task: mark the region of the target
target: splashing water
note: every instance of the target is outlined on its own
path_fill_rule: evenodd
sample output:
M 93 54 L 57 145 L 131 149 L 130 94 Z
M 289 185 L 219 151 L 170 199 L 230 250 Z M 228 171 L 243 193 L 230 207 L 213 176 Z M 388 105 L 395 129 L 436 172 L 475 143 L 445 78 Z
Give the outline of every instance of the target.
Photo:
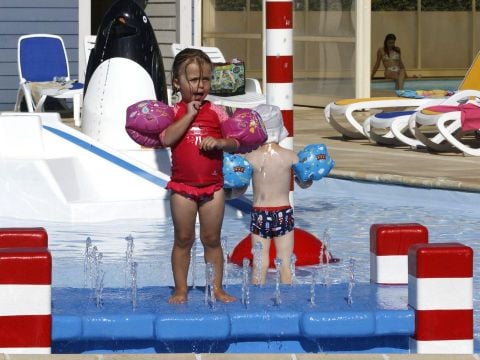
M 348 284 L 347 303 L 350 305 L 354 304 L 353 303 L 353 294 L 352 296 L 354 286 L 355 284 L 355 259 L 351 258 L 349 258 L 348 263 L 348 269 L 349 275 Z
M 330 255 L 329 251 L 330 239 L 330 230 L 327 226 L 324 231 L 323 236 L 323 240 L 321 249 L 320 262 L 322 270 L 322 284 L 327 287 L 331 285 L 330 270 Z
M 297 281 L 296 276 L 296 263 L 297 259 L 295 254 L 293 253 L 291 254 L 290 263 L 291 282 L 292 287 Z
M 316 305 L 316 288 L 317 280 L 318 268 L 313 268 L 311 272 L 310 293 L 310 297 L 309 301 L 312 307 Z
M 132 263 L 131 272 L 131 297 L 132 309 L 135 311 L 137 307 L 138 303 L 137 288 L 137 271 L 138 265 L 137 261 Z
M 97 308 L 101 308 L 103 305 L 103 298 L 104 282 L 105 272 L 102 267 L 103 253 L 99 252 L 96 246 L 93 246 L 92 257 L 93 255 L 93 277 L 94 283 L 92 287 L 94 300 Z
M 281 298 L 280 285 L 280 269 L 282 265 L 282 260 L 279 258 L 275 258 L 274 262 L 275 266 L 275 285 L 274 300 L 274 304 L 275 306 L 279 306 L 282 302 Z
M 134 240 L 131 234 L 124 238 L 125 239 L 127 243 L 127 247 L 125 253 L 125 270 L 124 268 L 125 276 L 125 290 L 131 282 L 132 272 L 133 257 L 134 247 Z
M 92 245 L 92 241 L 90 237 L 87 237 L 85 242 L 84 263 L 84 287 L 85 289 L 88 285 L 90 279 L 91 273 L 91 259 Z
M 256 242 L 253 247 L 252 251 L 253 257 L 253 262 L 254 268 L 255 270 L 253 275 L 254 277 L 254 283 L 258 285 L 260 285 L 262 280 L 262 274 L 263 260 L 262 256 L 263 248 L 262 244 L 260 242 Z
M 190 260 L 191 279 L 191 283 L 192 289 L 196 289 L 196 276 L 197 266 L 196 262 L 197 246 L 197 241 L 194 241 L 194 242 L 191 249 Z
M 205 272 L 205 278 L 206 282 L 205 291 L 205 304 L 206 304 L 212 309 L 216 308 L 215 307 L 216 299 L 214 291 L 215 283 L 215 272 L 214 265 L 211 263 L 206 263 Z
M 221 244 L 223 253 L 224 261 L 223 275 L 224 285 L 226 287 L 228 287 L 229 283 L 229 267 L 230 265 L 228 261 L 229 257 L 228 246 L 228 237 L 226 236 L 222 236 L 221 239 Z
M 241 297 L 241 301 L 243 305 L 247 308 L 250 302 L 250 290 L 249 285 L 250 281 L 249 276 L 249 270 L 250 262 L 248 258 L 244 258 L 242 264 L 242 282 Z

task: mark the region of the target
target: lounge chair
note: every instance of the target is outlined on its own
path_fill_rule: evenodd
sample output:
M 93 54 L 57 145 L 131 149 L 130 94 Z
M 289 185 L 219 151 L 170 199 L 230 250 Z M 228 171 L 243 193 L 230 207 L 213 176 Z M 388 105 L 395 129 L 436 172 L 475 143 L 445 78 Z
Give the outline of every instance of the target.
M 375 143 L 389 145 L 397 145 L 409 142 L 410 138 L 405 135 L 406 125 L 410 116 L 416 112 L 416 110 L 409 110 L 407 111 L 403 111 L 381 112 L 377 114 L 369 116 L 363 123 L 362 126 L 365 134 L 371 143 Z M 383 129 L 382 133 L 376 131 L 373 129 Z M 415 142 L 419 140 L 411 139 Z
M 73 108 L 75 125 L 80 126 L 80 109 L 83 92 L 83 84 L 73 80 L 70 77 L 69 63 L 63 40 L 60 36 L 48 34 L 32 34 L 21 36 L 18 40 L 18 54 L 17 58 L 20 81 L 15 107 L 15 111 L 21 111 L 21 104 L 24 98 L 28 112 L 40 112 L 44 111 L 44 105 L 47 95 L 59 99 L 73 99 Z
M 85 66 L 85 71 L 88 64 L 89 58 L 92 51 L 95 47 L 96 41 L 96 35 L 86 35 L 84 39 L 84 46 Z
M 477 137 L 478 131 L 480 128 L 479 123 L 480 115 L 476 109 L 477 114 L 473 117 L 469 119 L 463 120 L 463 111 L 448 112 L 440 116 L 437 121 L 437 127 L 441 135 L 453 146 L 465 154 L 463 155 L 480 156 L 480 148 L 474 148 L 462 140 L 462 136 L 459 136 L 458 133 L 464 135 L 465 132 L 474 131 L 475 133 L 475 140 L 476 144 L 480 145 Z M 455 134 L 457 127 L 462 128 L 457 131 L 457 136 Z
M 432 126 L 436 124 L 437 116 L 428 111 L 422 112 L 421 110 L 427 107 L 441 104 L 444 105 L 457 105 L 468 100 L 469 97 L 478 97 L 480 89 L 480 52 L 475 58 L 465 76 L 456 93 L 446 98 L 436 98 L 417 107 L 415 113 L 410 115 L 403 112 L 392 112 L 388 114 L 375 114 L 367 118 L 363 124 L 364 133 L 371 142 L 386 144 L 404 144 L 413 148 L 426 147 L 436 151 L 448 151 L 453 147 L 437 132 L 421 132 L 420 127 Z M 418 119 L 418 124 L 414 121 Z M 381 132 L 376 131 L 381 128 Z
M 266 97 L 262 92 L 260 84 L 258 80 L 253 78 L 245 78 L 245 94 L 225 97 L 214 95 L 208 95 L 207 99 L 212 102 L 219 105 L 231 107 L 252 108 L 258 105 L 266 103 Z M 175 56 L 182 50 L 186 48 L 196 48 L 202 50 L 209 56 L 213 63 L 224 63 L 225 59 L 220 49 L 213 47 L 197 47 L 174 43 L 171 47 L 173 56 Z
M 367 137 L 363 125 L 355 117 L 353 113 L 357 111 L 363 111 L 377 109 L 418 107 L 422 105 L 426 105 L 431 99 L 424 98 L 420 99 L 393 97 L 379 97 L 375 98 L 345 99 L 330 103 L 326 106 L 324 111 L 325 119 L 331 126 L 346 138 L 355 139 L 363 139 Z M 346 124 L 341 123 L 341 120 L 346 121 Z M 390 134 L 386 136 L 392 136 Z M 343 119 L 338 119 L 340 117 Z
M 480 156 L 480 149 L 472 147 L 464 138 L 467 133 L 476 132 L 480 129 L 480 104 L 477 102 L 468 102 L 464 104 L 454 105 L 444 104 L 426 108 L 416 114 L 410 121 L 410 126 L 412 126 L 416 136 L 429 148 L 435 151 L 460 151 L 467 155 Z M 427 126 L 434 126 L 438 134 L 435 136 L 441 140 L 441 142 L 433 141 L 425 136 L 418 125 Z M 480 97 L 480 92 L 476 91 L 477 96 Z M 479 142 L 475 137 L 474 142 Z
M 445 140 L 443 136 L 436 131 L 432 134 L 424 133 L 419 133 L 417 129 L 408 125 L 415 123 L 418 114 L 429 113 L 433 113 L 427 110 L 423 111 L 421 107 L 415 110 L 403 111 L 384 112 L 370 116 L 364 121 L 363 126 L 366 135 L 371 143 L 376 143 L 386 145 L 406 145 L 414 149 L 429 147 L 434 150 L 439 151 L 449 151 L 451 147 Z M 431 126 L 435 125 L 435 118 L 425 119 L 422 125 Z M 382 129 L 384 133 L 377 132 L 378 129 Z M 428 106 L 433 104 L 426 104 Z
M 396 122 L 395 116 L 389 116 L 388 121 L 382 122 L 379 115 L 378 120 L 373 122 L 374 126 L 370 125 L 376 114 L 364 120 L 368 123 L 361 124 L 353 115 L 353 112 L 361 110 L 381 109 L 403 107 L 410 107 L 419 110 L 424 107 L 442 103 L 446 98 L 433 98 L 429 97 L 419 98 L 389 97 L 354 99 L 345 99 L 330 103 L 325 109 L 325 118 L 327 122 L 345 137 L 357 139 L 367 137 L 373 142 L 392 144 L 399 143 L 399 138 L 391 131 L 390 126 Z M 480 52 L 475 58 L 458 89 L 458 92 L 471 89 L 480 90 Z M 395 124 L 395 130 L 399 134 L 405 134 L 408 122 L 404 113 L 398 114 L 404 117 Z M 369 135 L 377 128 L 386 129 L 387 133 Z M 348 128 L 338 121 L 339 117 L 345 118 L 343 122 L 347 121 Z M 409 140 L 404 137 L 403 140 Z

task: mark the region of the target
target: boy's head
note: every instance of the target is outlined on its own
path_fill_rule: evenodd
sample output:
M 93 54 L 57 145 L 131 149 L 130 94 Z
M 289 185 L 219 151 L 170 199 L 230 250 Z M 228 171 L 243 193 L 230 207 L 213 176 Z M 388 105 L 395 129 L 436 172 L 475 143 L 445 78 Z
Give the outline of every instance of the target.
M 288 136 L 288 132 L 283 123 L 282 114 L 279 107 L 272 105 L 262 104 L 257 106 L 254 110 L 258 112 L 262 119 L 264 123 L 268 137 L 267 141 L 264 143 L 271 143 L 273 142 L 278 143 L 284 139 Z

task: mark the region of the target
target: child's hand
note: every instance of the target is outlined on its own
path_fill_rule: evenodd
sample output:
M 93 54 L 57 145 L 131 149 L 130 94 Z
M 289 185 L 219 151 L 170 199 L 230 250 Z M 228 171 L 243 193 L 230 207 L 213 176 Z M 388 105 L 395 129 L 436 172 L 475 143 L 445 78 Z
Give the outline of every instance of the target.
M 223 143 L 224 139 L 216 139 L 210 136 L 208 136 L 201 141 L 200 148 L 201 150 L 208 151 L 216 149 L 223 149 Z
M 305 189 L 309 187 L 313 184 L 313 180 L 302 181 L 296 176 L 294 177 L 295 181 L 300 188 Z
M 187 104 L 187 115 L 196 116 L 202 104 L 202 102 L 198 101 L 191 101 L 191 102 Z

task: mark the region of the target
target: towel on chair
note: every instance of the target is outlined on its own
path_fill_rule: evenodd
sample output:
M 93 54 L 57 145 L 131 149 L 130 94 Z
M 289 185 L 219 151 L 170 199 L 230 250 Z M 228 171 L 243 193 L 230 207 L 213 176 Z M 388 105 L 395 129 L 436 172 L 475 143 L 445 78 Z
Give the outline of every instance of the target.
M 75 89 L 79 83 L 75 80 L 69 80 L 71 81 L 60 82 L 56 81 L 42 82 L 28 82 L 30 87 L 32 96 L 35 103 L 38 103 L 42 96 L 56 96 L 61 94 L 69 90 Z
M 440 98 L 450 96 L 454 94 L 455 92 L 451 90 L 436 89 L 430 90 L 415 90 L 406 89 L 402 90 L 397 90 L 395 91 L 397 96 L 401 97 L 412 98 Z
M 461 125 L 463 131 L 469 131 L 476 130 L 480 129 L 480 107 L 470 103 L 465 104 L 461 104 L 457 106 L 442 105 L 434 106 L 426 108 L 426 110 L 439 113 L 444 113 L 457 111 L 461 111 Z

